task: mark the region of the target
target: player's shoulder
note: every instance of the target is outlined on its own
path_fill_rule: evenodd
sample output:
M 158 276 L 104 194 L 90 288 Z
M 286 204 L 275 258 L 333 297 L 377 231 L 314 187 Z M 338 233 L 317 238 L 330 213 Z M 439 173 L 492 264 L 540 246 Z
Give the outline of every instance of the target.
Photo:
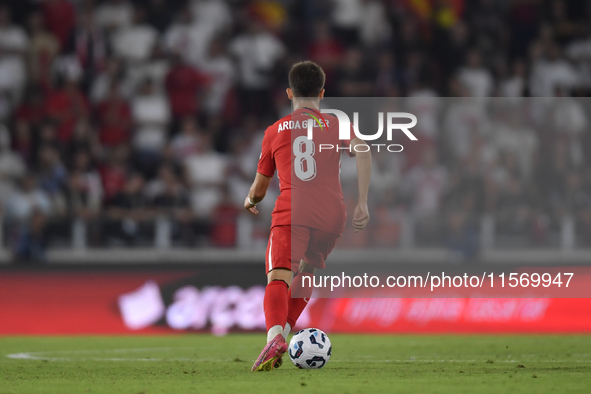
M 331 129 L 340 127 L 339 126 L 339 122 L 337 116 L 331 113 L 322 113 L 322 116 L 325 124 L 327 124 Z
M 337 122 L 338 122 L 338 118 L 331 112 L 323 112 L 321 111 L 320 113 L 323 118 L 329 120 L 333 120 Z

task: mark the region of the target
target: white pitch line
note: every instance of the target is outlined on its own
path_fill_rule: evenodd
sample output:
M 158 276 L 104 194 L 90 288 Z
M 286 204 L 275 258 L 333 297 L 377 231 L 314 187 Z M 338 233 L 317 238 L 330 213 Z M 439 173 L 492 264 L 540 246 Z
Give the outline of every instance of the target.
M 100 358 L 96 357 L 88 358 L 78 358 L 56 357 L 34 356 L 30 353 L 18 353 L 6 355 L 11 359 L 29 360 L 52 361 L 60 361 L 64 362 L 75 361 L 110 361 L 119 362 L 123 361 L 134 362 L 143 362 L 166 361 L 179 361 L 202 362 L 229 361 L 232 359 L 210 359 L 202 358 L 204 359 L 184 358 L 165 358 L 167 359 L 159 358 Z
M 99 350 L 71 350 L 13 353 L 5 356 L 10 359 L 23 360 L 56 361 L 66 362 L 73 361 L 81 361 L 144 362 L 165 361 L 180 362 L 229 362 L 234 360 L 230 358 L 225 359 L 215 358 L 136 358 L 88 357 L 84 358 L 70 357 L 53 357 L 48 355 L 53 354 L 80 354 L 113 353 L 128 353 L 154 351 L 160 351 L 196 349 L 197 348 L 179 347 L 160 347 L 158 348 L 101 349 Z M 331 360 L 335 363 L 350 363 L 354 362 L 377 363 L 411 363 L 415 362 L 426 363 L 471 363 L 484 362 L 487 360 L 481 359 L 441 359 L 437 360 L 433 359 L 390 359 L 378 360 L 377 359 L 352 359 Z M 538 362 L 547 363 L 561 363 L 566 362 L 591 363 L 591 360 L 538 360 L 529 358 L 525 358 L 520 360 L 513 359 L 507 360 L 494 360 L 494 362 L 503 363 L 534 363 Z M 522 355 L 522 357 L 535 357 L 535 355 Z M 584 356 L 588 354 L 577 354 Z
M 157 348 L 134 348 L 112 349 L 107 349 L 85 350 L 57 350 L 37 352 L 27 352 L 27 354 L 45 354 L 49 353 L 66 354 L 78 354 L 101 353 L 123 353 L 136 352 L 153 351 L 157 351 L 179 349 L 194 349 L 187 347 L 159 347 Z
M 62 362 L 79 361 L 92 361 L 131 362 L 155 362 L 159 361 L 172 362 L 229 362 L 233 359 L 199 358 L 97 358 L 99 357 L 85 358 L 51 357 L 43 356 L 35 356 L 30 353 L 18 353 L 6 355 L 11 359 L 49 361 L 58 361 Z M 355 362 L 374 363 L 466 363 L 486 362 L 483 360 L 456 360 L 452 359 L 448 360 L 409 360 L 393 359 L 391 360 L 332 360 L 333 363 L 351 363 Z M 589 363 L 591 360 L 497 360 L 493 362 L 504 363 L 526 363 L 530 362 L 557 363 L 568 362 Z
M 60 361 L 86 361 L 90 360 L 95 361 L 203 361 L 215 361 L 212 359 L 202 359 L 180 358 L 169 359 L 155 358 L 101 358 L 97 357 L 85 358 L 57 357 L 42 356 L 49 354 L 82 354 L 105 353 L 126 353 L 169 350 L 177 349 L 181 349 L 185 350 L 194 348 L 182 347 L 160 347 L 158 348 L 139 348 L 117 349 L 81 350 L 70 350 L 54 351 L 32 352 L 25 352 L 9 354 L 5 357 L 12 359 L 31 360 Z
M 453 359 L 445 360 L 424 360 L 426 359 L 414 360 L 405 359 L 403 360 L 399 359 L 387 360 L 333 360 L 330 362 L 354 362 L 377 363 L 412 363 L 416 362 L 431 363 L 447 363 L 445 362 L 454 363 L 474 363 L 479 362 L 483 363 L 487 361 L 483 359 L 479 360 L 457 360 Z M 528 360 L 494 360 L 493 363 L 532 363 L 540 362 L 547 363 L 564 362 L 568 362 L 591 363 L 591 360 L 536 360 L 530 359 Z

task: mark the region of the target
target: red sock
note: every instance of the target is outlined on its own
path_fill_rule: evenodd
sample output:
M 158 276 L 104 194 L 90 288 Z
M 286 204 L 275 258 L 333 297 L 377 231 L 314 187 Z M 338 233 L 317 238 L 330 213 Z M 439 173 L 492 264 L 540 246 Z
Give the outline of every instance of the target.
M 293 328 L 299 317 L 307 305 L 313 291 L 312 281 L 313 275 L 309 273 L 300 273 L 300 274 L 293 279 L 291 287 L 288 294 L 288 311 L 287 322 Z M 303 277 L 309 277 L 311 282 L 305 281 L 306 286 L 302 287 Z
M 272 327 L 276 325 L 285 326 L 288 310 L 288 287 L 285 281 L 279 280 L 275 280 L 270 282 L 266 288 L 264 298 L 264 309 L 267 331 Z

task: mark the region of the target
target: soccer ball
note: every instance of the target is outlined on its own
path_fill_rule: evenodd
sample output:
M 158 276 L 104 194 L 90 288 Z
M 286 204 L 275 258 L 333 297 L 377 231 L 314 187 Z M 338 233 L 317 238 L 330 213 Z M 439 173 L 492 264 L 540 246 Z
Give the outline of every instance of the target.
M 295 366 L 301 369 L 317 369 L 321 368 L 327 363 L 331 356 L 332 346 L 327 334 L 320 330 L 315 328 L 307 328 L 295 333 L 290 342 L 288 351 L 291 360 Z

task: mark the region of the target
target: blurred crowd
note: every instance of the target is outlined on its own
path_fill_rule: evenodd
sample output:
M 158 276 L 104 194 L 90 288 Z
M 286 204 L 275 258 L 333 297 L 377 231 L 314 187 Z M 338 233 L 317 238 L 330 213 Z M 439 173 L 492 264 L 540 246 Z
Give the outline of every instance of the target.
M 5 238 L 19 258 L 42 258 L 48 244 L 70 243 L 75 223 L 83 221 L 88 245 L 152 245 L 157 221 L 167 218 L 172 241 L 180 245 L 230 247 L 251 242 L 264 244 L 269 225 L 263 220 L 243 224 L 241 205 L 254 175 L 264 128 L 291 110 L 284 92 L 287 72 L 292 63 L 309 58 L 325 68 L 327 97 L 408 97 L 408 104 L 420 117 L 420 141 L 402 154 L 376 163 L 380 201 L 374 201 L 374 228 L 361 243 L 400 242 L 400 217 L 413 213 L 419 240 L 438 239 L 469 254 L 477 248 L 475 217 L 483 213 L 493 214 L 502 232 L 521 235 L 526 243 L 551 244 L 552 225 L 566 215 L 575 215 L 578 234 L 591 234 L 591 178 L 588 133 L 589 108 L 569 97 L 586 97 L 591 90 L 591 0 L 43 0 L 0 1 L 0 203 L 5 224 Z M 526 106 L 518 97 L 562 97 L 563 107 L 547 103 Z M 510 106 L 489 106 L 486 97 L 505 97 Z M 442 97 L 472 98 L 455 104 L 444 104 Z M 273 205 L 267 201 L 262 208 L 268 214 Z

